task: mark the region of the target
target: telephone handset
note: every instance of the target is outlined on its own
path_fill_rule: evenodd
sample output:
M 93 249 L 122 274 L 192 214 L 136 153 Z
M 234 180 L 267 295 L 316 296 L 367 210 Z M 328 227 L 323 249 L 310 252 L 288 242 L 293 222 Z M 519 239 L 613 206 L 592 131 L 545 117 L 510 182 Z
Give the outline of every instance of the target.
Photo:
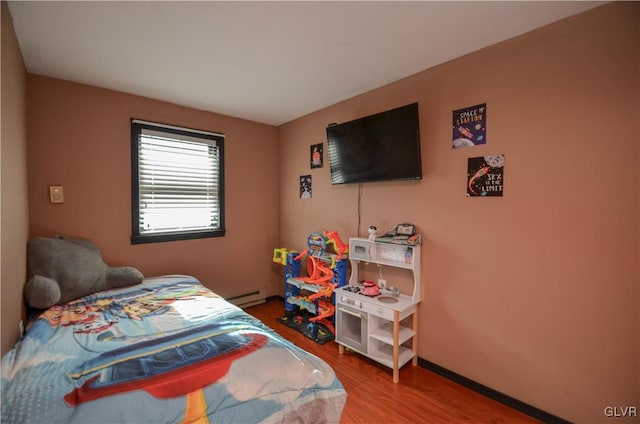
M 403 224 L 398 224 L 390 229 L 383 237 L 405 238 L 407 239 L 415 234 L 415 225 L 407 223 L 401 223 Z
M 421 244 L 421 236 L 416 234 L 415 225 L 408 223 L 402 223 L 396 225 L 389 230 L 385 235 L 376 240 L 404 244 Z

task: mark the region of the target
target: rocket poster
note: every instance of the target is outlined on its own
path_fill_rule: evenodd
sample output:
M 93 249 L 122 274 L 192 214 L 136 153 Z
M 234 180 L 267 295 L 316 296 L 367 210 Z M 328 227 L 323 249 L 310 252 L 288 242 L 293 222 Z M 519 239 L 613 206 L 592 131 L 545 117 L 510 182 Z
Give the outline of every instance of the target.
M 458 148 L 478 145 L 486 143 L 486 117 L 487 113 L 486 103 L 462 109 L 453 112 L 453 149 Z
M 311 169 L 323 167 L 323 144 L 319 143 L 311 146 L 310 157 L 310 165 Z
M 493 155 L 480 157 L 468 158 L 467 187 L 467 197 L 503 196 L 504 170 L 504 154 Z

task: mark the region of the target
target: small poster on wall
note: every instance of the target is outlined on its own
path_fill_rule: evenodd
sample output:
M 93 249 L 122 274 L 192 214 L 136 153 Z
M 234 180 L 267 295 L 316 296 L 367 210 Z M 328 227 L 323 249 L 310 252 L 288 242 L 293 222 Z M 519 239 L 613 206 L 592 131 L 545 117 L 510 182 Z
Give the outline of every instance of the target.
M 452 147 L 457 148 L 473 146 L 482 144 L 486 144 L 486 117 L 487 113 L 486 103 L 454 111 L 453 114 L 453 142 Z
M 311 175 L 303 175 L 305 176 L 300 176 L 299 185 L 300 195 L 299 195 L 301 199 L 308 199 L 312 198 L 312 179 Z
M 504 154 L 493 155 L 480 157 L 468 158 L 467 187 L 467 197 L 503 196 L 504 170 Z
M 320 144 L 311 145 L 310 152 L 310 165 L 311 169 L 323 167 L 323 143 L 318 143 Z

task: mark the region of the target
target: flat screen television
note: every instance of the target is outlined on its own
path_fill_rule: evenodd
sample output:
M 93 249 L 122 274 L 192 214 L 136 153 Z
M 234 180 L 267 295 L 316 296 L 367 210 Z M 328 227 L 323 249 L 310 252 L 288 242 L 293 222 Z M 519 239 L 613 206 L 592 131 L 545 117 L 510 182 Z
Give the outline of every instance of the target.
M 418 102 L 340 124 L 330 124 L 326 130 L 332 184 L 358 183 L 397 180 L 417 180 L 422 178 L 420 146 Z

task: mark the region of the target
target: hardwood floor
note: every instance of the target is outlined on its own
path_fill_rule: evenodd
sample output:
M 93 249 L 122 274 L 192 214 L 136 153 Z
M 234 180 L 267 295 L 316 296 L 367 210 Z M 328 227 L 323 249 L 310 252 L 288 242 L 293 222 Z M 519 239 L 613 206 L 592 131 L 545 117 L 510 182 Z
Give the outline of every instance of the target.
M 283 301 L 271 300 L 263 304 L 245 308 L 246 312 L 258 318 L 281 335 L 304 349 L 313 353 L 332 366 L 347 392 L 348 396 L 341 423 L 365 423 L 369 424 L 382 423 L 517 423 L 538 423 L 539 421 L 506 406 L 430 371 L 420 366 L 405 365 L 400 372 L 400 381 L 397 385 L 392 382 L 392 370 L 353 352 L 338 353 L 338 345 L 332 341 L 322 345 L 318 344 L 296 331 L 276 321 L 284 312 Z

